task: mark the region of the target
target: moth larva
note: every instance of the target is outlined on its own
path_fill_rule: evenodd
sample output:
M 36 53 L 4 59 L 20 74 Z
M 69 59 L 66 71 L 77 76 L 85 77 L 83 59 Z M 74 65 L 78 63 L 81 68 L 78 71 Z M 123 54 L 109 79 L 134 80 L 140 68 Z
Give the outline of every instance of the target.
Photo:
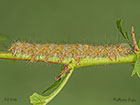
M 97 45 L 83 44 L 55 44 L 51 43 L 39 44 L 33 44 L 23 41 L 25 42 L 15 41 L 11 46 L 8 51 L 10 51 L 13 55 L 14 57 L 17 54 L 26 54 L 32 56 L 32 57 L 31 61 L 33 62 L 35 61 L 37 56 L 45 56 L 45 60 L 43 61 L 47 62 L 50 57 L 58 57 L 59 59 L 59 63 L 60 63 L 66 58 L 73 58 L 77 61 L 77 65 L 79 61 L 80 63 L 80 59 L 83 58 L 97 58 L 106 57 L 110 59 L 111 61 L 113 57 L 114 58 L 117 59 L 119 57 L 126 56 L 133 53 L 129 46 L 126 44 L 121 44 L 101 45 Z

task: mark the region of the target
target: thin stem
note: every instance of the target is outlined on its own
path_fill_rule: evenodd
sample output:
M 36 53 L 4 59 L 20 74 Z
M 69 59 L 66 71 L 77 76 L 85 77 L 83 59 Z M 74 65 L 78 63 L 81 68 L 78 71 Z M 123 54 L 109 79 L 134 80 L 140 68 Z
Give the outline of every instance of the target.
M 53 91 L 49 96 L 44 96 L 40 95 L 37 93 L 35 93 L 31 96 L 30 97 L 31 103 L 34 105 L 45 105 L 51 101 L 62 89 L 65 85 L 69 79 L 71 75 L 74 70 L 74 68 L 71 68 L 71 69 L 65 78 L 62 82 L 58 87 L 58 88 Z
M 126 63 L 135 62 L 136 60 L 136 56 L 135 54 L 131 54 L 126 56 L 120 57 L 115 58 L 117 59 L 113 58 L 111 59 L 113 60 L 108 59 L 108 57 L 94 58 L 82 58 L 80 61 L 80 65 L 76 65 L 75 67 L 87 66 L 96 65 L 110 64 L 119 63 Z M 12 54 L 8 52 L 0 52 L 0 59 L 6 59 L 21 60 L 29 60 L 29 61 L 31 60 L 31 56 L 23 54 L 17 54 L 16 56 L 12 56 Z M 48 63 L 58 63 L 59 59 L 58 57 L 53 57 L 48 59 Z M 65 64 L 69 65 L 69 62 L 73 60 L 73 58 L 67 58 L 63 60 L 61 64 Z M 36 61 L 39 61 L 44 62 L 45 57 L 43 56 L 39 56 L 41 57 L 37 57 Z
M 65 85 L 69 79 L 71 75 L 74 70 L 74 68 L 72 68 L 66 77 L 55 91 L 50 94 L 48 99 L 46 100 L 46 104 L 52 100 L 62 89 Z
M 83 66 L 96 65 L 110 64 L 117 63 L 122 63 L 135 62 L 136 60 L 136 56 L 133 52 L 132 54 L 125 56 L 115 58 L 111 58 L 111 61 L 108 57 L 94 58 L 81 58 L 80 62 L 79 64 L 81 65 L 75 65 L 77 64 L 75 60 L 73 59 L 75 58 L 67 58 L 62 61 L 62 65 L 63 63 L 68 65 L 70 67 L 66 68 L 68 69 L 72 68 L 71 69 L 67 75 L 58 87 L 59 88 L 57 88 L 48 96 L 44 96 L 40 95 L 37 93 L 35 93 L 31 96 L 30 97 L 31 103 L 34 105 L 45 105 L 53 99 L 62 89 L 67 82 L 71 75 L 74 69 L 74 68 Z M 14 57 L 11 53 L 7 52 L 0 52 L 0 59 L 7 59 L 24 60 L 31 60 L 32 57 L 28 55 L 22 54 L 18 54 L 15 56 Z M 58 57 L 53 57 L 48 59 L 48 62 L 54 63 L 58 63 L 59 59 Z M 36 60 L 37 61 L 44 61 L 45 57 L 43 56 L 38 56 Z M 69 62 L 74 61 L 71 63 Z

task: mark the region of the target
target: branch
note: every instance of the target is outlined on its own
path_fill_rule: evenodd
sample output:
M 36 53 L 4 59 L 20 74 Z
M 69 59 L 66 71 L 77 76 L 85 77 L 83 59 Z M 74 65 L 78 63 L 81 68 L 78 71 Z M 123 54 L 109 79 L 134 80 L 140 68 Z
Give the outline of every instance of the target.
M 133 46 L 127 35 L 127 33 L 122 30 L 122 19 L 121 19 L 117 21 L 117 26 L 119 30 L 123 36 L 126 40 L 129 45 L 133 50 L 130 49 L 130 51 L 134 52 L 135 50 L 135 53 L 129 53 L 128 55 L 122 56 L 116 56 L 117 53 L 114 53 L 114 57 L 111 57 L 107 55 L 106 57 L 102 56 L 96 57 L 87 58 L 89 57 L 83 58 L 81 58 L 78 64 L 74 58 L 64 58 L 61 63 L 58 62 L 61 60 L 59 57 L 49 57 L 47 61 L 49 63 L 55 63 L 62 64 L 67 65 L 67 67 L 63 69 L 63 70 L 58 77 L 56 82 L 43 92 L 45 93 L 52 89 L 56 88 L 50 95 L 46 96 L 41 95 L 37 93 L 34 93 L 31 97 L 30 95 L 30 100 L 33 105 L 45 105 L 49 102 L 60 92 L 67 82 L 71 75 L 74 70 L 74 68 L 85 66 L 98 65 L 108 64 L 121 63 L 127 63 L 136 62 L 134 66 L 134 69 L 131 76 L 133 76 L 136 72 L 140 78 L 140 70 L 139 66 L 140 62 L 140 53 L 139 51 L 140 45 L 139 43 L 139 47 L 137 46 L 134 34 L 134 32 L 133 25 L 131 30 L 132 34 Z M 25 60 L 32 61 L 32 56 L 30 55 L 20 53 L 22 54 L 17 54 L 13 56 L 12 53 L 8 52 L 0 52 L 0 59 L 4 59 L 21 60 Z M 42 55 L 40 56 L 36 56 L 36 57 L 35 61 L 46 62 L 45 58 L 46 57 Z M 116 50 L 122 50 L 125 52 L 127 52 L 127 50 L 122 48 L 122 49 L 117 48 L 119 49 Z M 95 50 L 95 52 L 98 52 L 100 50 Z M 140 41 L 138 42 L 140 43 Z
M 57 89 L 52 92 L 49 96 L 44 96 L 40 95 L 37 93 L 35 93 L 31 96 L 30 97 L 31 103 L 34 105 L 45 105 L 49 102 L 60 92 L 67 82 L 71 75 L 74 70 L 74 68 L 71 68 L 71 69 L 68 74 L 62 82 L 58 87 Z
M 116 58 L 112 58 L 112 60 L 108 59 L 108 57 L 103 57 L 95 59 L 97 58 L 81 58 L 80 63 L 80 65 L 75 65 L 76 68 L 79 67 L 85 66 L 98 65 L 110 64 L 119 63 L 126 63 L 135 62 L 136 60 L 136 56 L 135 54 L 131 54 L 126 56 L 121 57 L 117 57 L 117 60 Z M 31 60 L 31 56 L 23 54 L 17 54 L 16 56 L 12 56 L 12 53 L 8 52 L 0 52 L 0 59 L 4 59 L 19 60 L 26 60 L 30 61 Z M 52 57 L 48 59 L 48 63 L 57 63 L 59 64 L 61 63 L 58 63 L 59 59 L 58 57 Z M 66 58 L 66 60 L 65 58 L 61 64 L 67 64 L 68 65 L 70 64 L 68 63 L 74 59 L 72 58 Z M 45 57 L 43 56 L 37 56 L 36 61 L 44 62 Z

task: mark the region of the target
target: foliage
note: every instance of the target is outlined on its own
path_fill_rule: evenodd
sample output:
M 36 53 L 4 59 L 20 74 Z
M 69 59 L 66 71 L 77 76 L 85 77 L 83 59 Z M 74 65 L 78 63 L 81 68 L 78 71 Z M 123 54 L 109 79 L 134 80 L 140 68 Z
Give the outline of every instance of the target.
M 73 58 L 73 60 L 69 62 L 68 60 L 68 64 L 67 67 L 68 66 L 66 70 L 63 69 L 65 69 L 66 65 L 62 65 L 61 68 L 61 70 L 64 70 L 64 72 L 62 75 L 61 74 L 59 80 L 54 81 L 54 83 L 48 88 L 41 93 L 43 94 L 39 94 L 35 92 L 31 97 L 30 95 L 30 100 L 31 104 L 36 105 L 45 105 L 53 99 L 62 89 L 65 85 L 69 79 L 72 73 L 77 66 L 76 67 L 76 62 Z M 134 52 L 134 54 L 132 55 L 130 55 L 124 58 L 122 58 L 123 60 L 121 61 L 120 59 L 113 61 L 108 60 L 107 62 L 108 58 L 99 59 L 102 61 L 98 62 L 99 58 L 97 61 L 94 59 L 89 59 L 93 62 L 95 62 L 95 64 L 93 65 L 102 64 L 119 63 L 127 62 L 131 62 L 135 61 L 135 63 L 133 71 L 131 76 L 134 76 L 132 75 L 137 74 L 140 78 L 140 49 L 139 51 L 140 47 L 140 39 L 139 37 L 139 41 L 138 45 L 139 43 L 138 51 L 135 51 L 134 48 L 134 43 L 132 43 L 129 39 L 127 32 L 124 32 L 122 28 L 122 22 L 123 20 L 121 19 L 116 22 L 117 26 L 117 27 L 119 31 L 125 39 Z M 16 56 L 11 56 L 13 55 L 9 52 L 0 52 L 0 58 L 3 59 L 18 59 L 29 60 L 31 59 L 31 56 L 24 55 L 21 54 Z M 8 38 L 0 36 L 0 45 L 2 45 L 4 40 L 8 40 L 6 39 Z M 48 95 L 44 95 L 47 94 L 49 94 L 47 93 L 50 91 L 52 92 Z M 86 67 L 87 65 L 87 61 L 86 59 L 85 65 Z M 43 59 L 43 57 L 40 57 L 40 59 Z M 132 40 L 135 41 L 135 38 Z M 24 59 L 23 59 L 23 55 L 24 57 Z M 79 65 L 78 67 L 80 67 Z M 137 46 L 137 43 L 136 44 Z M 82 64 L 82 61 L 81 62 Z
M 139 78 L 140 76 L 140 49 L 139 51 L 140 47 L 140 37 L 139 39 L 139 47 L 138 51 L 134 51 L 136 55 L 136 61 L 134 65 L 133 71 L 131 75 L 132 76 L 134 76 L 134 74 L 137 74 Z M 128 43 L 133 50 L 134 50 L 134 44 L 136 43 L 136 47 L 137 45 L 137 43 L 135 42 L 135 43 L 133 42 L 133 46 L 128 37 L 128 36 L 127 32 L 124 32 L 122 28 L 122 23 L 123 19 L 121 19 L 116 22 L 118 30 L 119 30 L 122 35 Z M 136 41 L 135 38 L 135 36 L 133 41 L 135 41 Z M 133 36 L 132 35 L 132 37 L 133 37 Z
M 65 77 L 64 75 L 62 76 L 61 77 L 59 80 L 54 82 L 49 88 L 44 91 L 43 91 L 42 95 L 37 94 L 39 93 L 34 93 L 31 97 L 30 95 L 30 100 L 33 105 L 45 105 L 53 99 L 61 90 L 65 85 L 70 77 L 75 67 L 75 63 L 72 63 L 71 65 L 70 63 L 66 71 L 69 70 L 68 74 L 66 75 L 66 73 L 68 72 L 63 73 L 65 74 Z M 49 91 L 53 89 L 55 89 L 51 94 L 47 96 L 43 96 L 43 94 L 45 94 Z M 65 66 L 62 66 L 61 69 L 63 70 Z
M 117 27 L 119 31 L 125 39 L 130 46 L 132 48 L 133 48 L 132 44 L 129 39 L 128 34 L 128 33 L 123 31 L 122 26 L 123 19 L 118 20 L 116 21 Z

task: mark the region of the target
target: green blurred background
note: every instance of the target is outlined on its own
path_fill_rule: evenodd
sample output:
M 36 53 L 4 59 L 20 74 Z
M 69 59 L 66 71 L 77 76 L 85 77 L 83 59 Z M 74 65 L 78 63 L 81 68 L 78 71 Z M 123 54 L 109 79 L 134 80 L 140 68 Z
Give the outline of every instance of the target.
M 139 29 L 140 25 L 139 19 L 140 19 L 140 0 L 0 0 L 0 34 L 6 36 L 11 40 L 6 42 L 8 46 L 15 40 L 26 41 L 38 43 L 52 42 L 55 43 L 92 43 L 97 44 L 120 43 L 124 43 L 125 41 L 118 31 L 116 27 L 116 20 L 123 18 L 124 22 L 123 28 L 130 33 L 131 24 L 134 24 L 136 34 L 137 38 L 140 33 Z M 79 68 L 75 70 L 72 76 L 64 88 L 48 105 L 140 105 L 140 80 L 137 76 L 131 77 L 130 76 L 133 68 L 132 64 L 114 64 L 112 65 L 94 66 Z M 53 83 L 55 77 L 59 74 L 60 70 L 60 65 L 56 64 L 49 64 L 37 62 L 33 63 L 26 61 L 16 61 L 0 60 L 0 105 L 30 105 L 29 101 L 29 97 L 35 92 L 41 92 Z M 118 102 L 114 100 L 114 98 L 119 99 L 127 99 L 129 98 L 137 100 L 134 102 Z M 7 98 L 16 98 L 18 101 L 6 101 Z

